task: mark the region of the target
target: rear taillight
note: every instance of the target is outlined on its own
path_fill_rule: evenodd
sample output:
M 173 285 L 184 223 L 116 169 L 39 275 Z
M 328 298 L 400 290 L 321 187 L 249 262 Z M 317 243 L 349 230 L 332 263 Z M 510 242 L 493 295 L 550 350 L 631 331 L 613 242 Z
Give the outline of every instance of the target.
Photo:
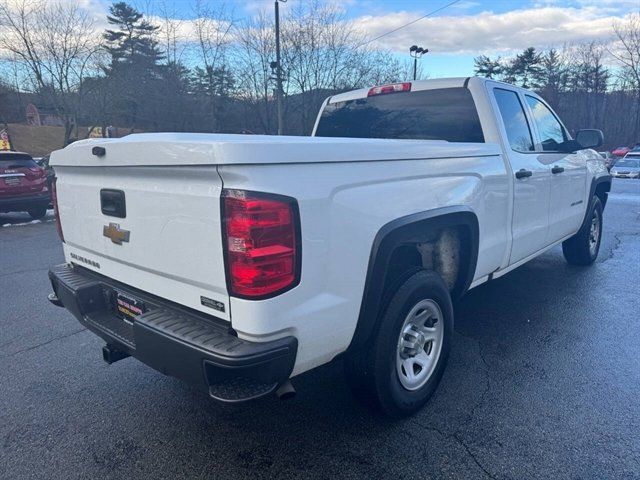
M 58 203 L 57 194 L 57 190 L 56 183 L 58 178 L 54 177 L 51 184 L 51 195 L 52 201 L 54 208 L 54 212 L 56 227 L 59 236 L 62 242 L 64 242 L 64 237 L 60 220 Z
M 257 299 L 270 297 L 292 288 L 299 283 L 301 257 L 300 242 L 299 213 L 295 199 L 279 195 L 237 190 L 222 190 L 223 238 L 225 246 L 227 281 L 231 295 L 243 298 Z
M 371 88 L 368 92 L 368 97 L 387 94 L 394 93 L 411 91 L 411 82 L 406 82 L 404 83 L 400 83 L 378 86 Z

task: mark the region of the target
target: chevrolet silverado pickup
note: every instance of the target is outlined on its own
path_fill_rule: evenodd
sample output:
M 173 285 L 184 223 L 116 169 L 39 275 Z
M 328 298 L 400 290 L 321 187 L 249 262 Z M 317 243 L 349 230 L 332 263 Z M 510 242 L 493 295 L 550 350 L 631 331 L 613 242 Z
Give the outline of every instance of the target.
M 324 102 L 310 137 L 170 133 L 136 134 L 122 138 L 79 141 L 53 154 L 55 212 L 66 263 L 51 268 L 52 303 L 65 307 L 85 326 L 104 340 L 103 357 L 110 364 L 130 355 L 161 372 L 201 387 L 214 399 L 235 403 L 275 392 L 282 396 L 292 393 L 291 378 L 342 356 L 352 389 L 392 417 L 415 413 L 435 391 L 445 368 L 453 338 L 453 301 L 470 289 L 498 278 L 560 243 L 569 264 L 591 265 L 599 253 L 604 208 L 612 181 L 596 148 L 603 143 L 599 130 L 579 130 L 573 139 L 557 115 L 537 93 L 483 78 L 456 78 L 398 83 L 336 94 Z

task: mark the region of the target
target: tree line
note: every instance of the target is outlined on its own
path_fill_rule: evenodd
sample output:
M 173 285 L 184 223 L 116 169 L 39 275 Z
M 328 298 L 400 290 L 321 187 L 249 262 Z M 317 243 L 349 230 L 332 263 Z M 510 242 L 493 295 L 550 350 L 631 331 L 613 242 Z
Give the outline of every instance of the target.
M 482 55 L 475 58 L 475 74 L 536 90 L 546 100 L 559 115 L 571 131 L 583 128 L 598 128 L 604 131 L 606 144 L 610 148 L 637 143 L 640 139 L 640 14 L 634 14 L 626 22 L 613 24 L 614 38 L 610 44 L 591 42 L 539 51 L 531 47 L 514 56 L 505 58 Z
M 39 104 L 65 120 L 65 143 L 72 139 L 76 125 L 116 126 L 145 131 L 170 131 L 274 133 L 276 129 L 274 92 L 275 85 L 271 63 L 276 58 L 273 19 L 264 12 L 239 22 L 219 3 L 207 3 L 197 0 L 193 6 L 195 20 L 181 21 L 168 12 L 151 18 L 125 2 L 116 2 L 110 6 L 105 31 L 95 34 L 95 23 L 78 4 L 31 0 L 0 2 L 0 49 L 9 55 L 0 56 L 0 68 L 3 73 L 0 94 L 5 93 L 4 117 L 20 116 L 20 95 L 29 91 Z M 387 52 L 360 45 L 364 39 L 336 7 L 317 0 L 307 0 L 288 7 L 281 22 L 284 83 L 285 133 L 297 135 L 309 134 L 323 98 L 329 95 L 365 85 L 387 83 L 406 77 L 410 65 Z
M 132 131 L 163 131 L 275 133 L 277 127 L 274 97 L 274 76 L 275 44 L 273 18 L 269 12 L 238 20 L 222 3 L 194 0 L 192 20 L 177 20 L 175 12 L 161 10 L 149 16 L 123 1 L 111 4 L 103 31 L 98 31 L 95 20 L 78 3 L 35 0 L 0 0 L 0 121 L 23 121 L 25 103 L 31 101 L 58 116 L 65 125 L 65 144 L 74 139 L 79 125 L 105 127 L 112 125 Z M 539 52 L 531 48 L 512 58 L 476 57 L 476 73 L 540 91 L 572 129 L 580 127 L 603 128 L 613 143 L 634 143 L 640 136 L 640 15 L 634 15 L 627 24 L 615 25 L 616 49 L 593 43 Z M 309 135 L 321 103 L 327 96 L 355 88 L 409 79 L 412 65 L 386 51 L 374 49 L 336 6 L 319 0 L 304 0 L 282 9 L 281 33 L 284 82 L 285 134 Z M 614 59 L 616 67 L 605 66 L 605 58 Z

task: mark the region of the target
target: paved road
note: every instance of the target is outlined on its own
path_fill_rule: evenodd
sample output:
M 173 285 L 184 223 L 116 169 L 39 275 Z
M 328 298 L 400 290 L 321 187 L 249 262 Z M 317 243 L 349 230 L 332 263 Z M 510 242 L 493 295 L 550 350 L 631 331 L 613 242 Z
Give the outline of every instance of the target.
M 571 478 L 640 478 L 640 180 L 620 180 L 615 183 L 605 214 L 605 233 L 598 263 L 586 269 L 567 266 L 557 248 L 491 284 L 476 288 L 457 307 L 455 347 L 441 386 L 430 403 L 419 415 L 396 424 L 374 416 L 351 398 L 337 362 L 296 379 L 297 398 L 284 403 L 272 398 L 237 407 L 221 406 L 194 389 L 130 359 L 108 367 L 101 359 L 101 340 L 85 330 L 65 311 L 49 305 L 45 299 L 49 289 L 46 273 L 48 266 L 63 260 L 53 223 L 0 227 L 0 478 L 283 478 Z M 29 220 L 17 215 L 0 215 L 0 225 Z

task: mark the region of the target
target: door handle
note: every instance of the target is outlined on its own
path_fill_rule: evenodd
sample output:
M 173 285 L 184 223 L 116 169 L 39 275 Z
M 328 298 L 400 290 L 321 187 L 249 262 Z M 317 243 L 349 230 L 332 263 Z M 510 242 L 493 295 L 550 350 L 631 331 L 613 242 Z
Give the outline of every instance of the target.
M 532 176 L 533 172 L 528 170 L 522 169 L 521 169 L 515 173 L 516 178 L 519 179 L 530 177 Z
M 554 166 L 551 171 L 554 174 L 556 174 L 564 172 L 565 169 L 563 167 L 555 166 Z

